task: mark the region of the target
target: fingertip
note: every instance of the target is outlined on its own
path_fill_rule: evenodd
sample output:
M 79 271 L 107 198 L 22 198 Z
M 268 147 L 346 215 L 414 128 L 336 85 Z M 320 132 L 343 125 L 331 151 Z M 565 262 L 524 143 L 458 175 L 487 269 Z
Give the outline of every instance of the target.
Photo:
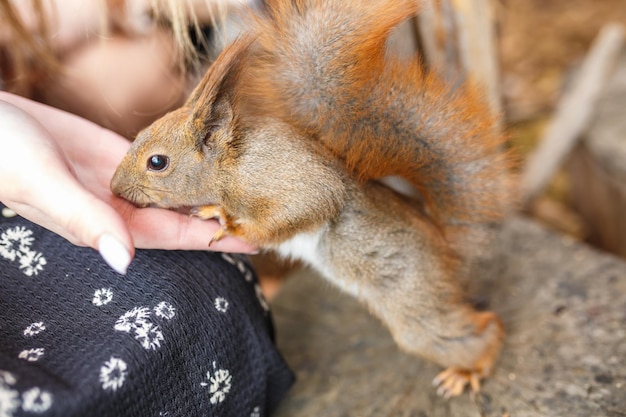
M 116 237 L 109 233 L 105 233 L 99 237 L 97 244 L 97 249 L 101 256 L 110 267 L 120 274 L 125 275 L 128 267 L 132 259 L 131 251 Z

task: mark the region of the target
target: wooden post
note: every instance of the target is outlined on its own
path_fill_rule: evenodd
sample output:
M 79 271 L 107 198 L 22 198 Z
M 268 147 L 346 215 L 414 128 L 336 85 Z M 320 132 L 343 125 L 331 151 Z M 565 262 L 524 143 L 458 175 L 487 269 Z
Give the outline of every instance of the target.
M 428 0 L 423 2 L 424 7 L 417 19 L 417 24 L 420 49 L 427 64 L 451 81 L 467 78 L 479 85 L 493 112 L 499 114 L 502 110 L 500 83 L 499 62 L 496 44 L 496 28 L 494 8 L 491 0 Z
M 525 207 L 529 207 L 534 198 L 538 196 L 569 154 L 588 125 L 594 110 L 596 102 L 607 80 L 620 52 L 624 38 L 624 29 L 622 25 L 616 24 L 610 24 L 605 26 L 598 36 L 583 63 L 574 83 L 559 102 L 557 110 L 537 148 L 530 156 L 523 173 L 522 184 L 522 196 Z
M 589 243 L 626 258 L 626 112 L 626 50 L 623 50 L 616 70 L 608 82 L 604 93 L 597 102 L 593 118 L 581 141 L 574 150 L 567 165 L 570 182 L 572 204 L 582 218 L 588 232 L 586 237 Z

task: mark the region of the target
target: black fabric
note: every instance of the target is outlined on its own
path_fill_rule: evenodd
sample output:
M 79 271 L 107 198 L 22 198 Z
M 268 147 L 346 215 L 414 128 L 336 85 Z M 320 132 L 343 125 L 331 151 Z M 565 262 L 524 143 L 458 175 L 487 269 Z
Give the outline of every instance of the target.
M 273 343 L 271 317 L 253 272 L 244 257 L 207 252 L 139 250 L 125 277 L 113 272 L 93 249 L 75 247 L 58 236 L 19 217 L 8 218 L 0 216 L 0 417 L 34 416 L 215 416 L 259 417 L 269 414 L 293 383 L 293 377 Z

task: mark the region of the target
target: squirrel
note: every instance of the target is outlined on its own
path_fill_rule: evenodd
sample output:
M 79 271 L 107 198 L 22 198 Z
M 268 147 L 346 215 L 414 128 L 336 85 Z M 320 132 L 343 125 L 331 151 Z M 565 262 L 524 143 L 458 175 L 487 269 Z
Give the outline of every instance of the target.
M 486 247 L 495 225 L 501 222 L 513 205 L 514 185 L 510 171 L 512 158 L 503 149 L 504 138 L 495 127 L 496 120 L 471 84 L 449 86 L 416 59 L 406 63 L 387 51 L 387 40 L 394 27 L 419 12 L 416 0 L 270 0 L 250 18 L 248 30 L 223 50 L 181 108 L 170 112 L 139 133 L 111 180 L 111 191 L 137 205 L 183 210 L 204 219 L 217 218 L 222 226 L 208 244 L 230 234 L 264 249 L 306 262 L 335 284 L 364 303 L 387 327 L 400 348 L 446 367 L 434 380 L 438 393 L 447 397 L 461 394 L 468 385 L 475 393 L 498 359 L 505 332 L 495 312 L 477 310 L 467 301 L 463 283 L 476 256 Z M 419 192 L 418 199 L 401 194 L 379 181 L 391 175 L 406 178 Z

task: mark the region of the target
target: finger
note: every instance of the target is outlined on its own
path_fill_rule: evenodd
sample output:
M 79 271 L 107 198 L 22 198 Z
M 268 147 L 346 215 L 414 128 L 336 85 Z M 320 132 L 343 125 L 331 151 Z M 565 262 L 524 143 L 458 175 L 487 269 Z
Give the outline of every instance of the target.
M 72 243 L 79 246 L 89 246 L 99 251 L 106 263 L 119 273 L 124 274 L 129 265 L 134 253 L 132 241 L 125 230 L 120 229 L 114 225 L 117 212 L 112 212 L 113 219 L 103 221 L 109 214 L 103 213 L 98 216 L 98 209 L 90 208 L 93 217 L 82 214 L 79 210 L 78 214 L 68 211 L 62 216 L 48 211 L 43 212 L 35 207 L 8 201 L 7 205 L 23 217 L 63 237 Z
M 211 250 L 225 252 L 252 253 L 256 252 L 256 247 L 233 237 L 228 236 L 209 246 L 210 239 L 220 227 L 217 221 L 209 220 L 202 220 L 172 211 L 154 208 L 136 209 L 128 209 L 126 216 L 136 247 L 149 249 L 154 248 L 180 250 Z
M 17 206 L 9 205 L 26 218 L 62 236 L 74 244 L 91 247 L 99 251 L 104 260 L 119 273 L 124 274 L 134 254 L 134 247 L 131 235 L 122 217 L 111 207 L 84 189 L 68 171 L 56 169 L 48 177 L 49 181 L 44 187 L 40 187 L 36 195 L 31 195 L 27 204 L 18 202 Z

